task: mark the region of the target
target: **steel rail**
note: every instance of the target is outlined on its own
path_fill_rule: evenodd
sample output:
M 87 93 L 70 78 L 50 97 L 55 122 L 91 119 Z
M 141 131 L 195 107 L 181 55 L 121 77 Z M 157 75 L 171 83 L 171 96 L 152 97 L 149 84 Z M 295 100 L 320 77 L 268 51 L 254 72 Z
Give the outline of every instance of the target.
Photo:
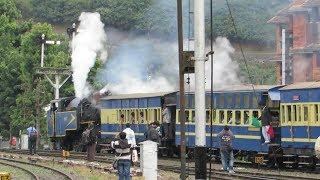
M 320 179 L 320 176 L 319 178 L 315 178 L 306 176 L 299 176 L 281 175 L 274 173 L 269 173 L 251 172 L 253 173 L 247 172 L 238 172 L 235 174 L 229 174 L 225 172 L 218 170 L 213 170 L 212 176 L 213 175 L 219 176 L 219 177 L 213 177 L 218 180 L 221 175 L 222 176 L 227 176 L 227 180 L 231 177 L 242 179 L 274 179 L 286 180 L 293 179 L 302 179 L 311 180 Z M 158 164 L 159 169 L 167 171 L 171 171 L 173 172 L 180 173 L 180 168 L 182 167 L 171 165 L 166 165 Z M 43 156 L 60 157 L 61 157 L 61 152 L 59 151 L 38 151 L 38 154 Z M 96 161 L 99 162 L 108 163 L 112 163 L 114 159 L 110 156 L 106 155 L 102 156 L 96 156 Z M 78 152 L 74 152 L 70 155 L 69 159 L 83 159 L 87 156 L 86 155 L 85 153 Z M 19 150 L 14 150 L 17 152 L 10 152 L 13 153 L 26 153 L 29 151 Z M 190 169 L 191 175 L 194 175 L 195 169 L 191 165 Z M 309 172 L 314 174 L 318 174 L 317 171 L 313 171 L 315 172 Z M 167 160 L 170 161 L 170 159 Z M 298 171 L 301 172 L 303 171 Z
M 22 161 L 15 160 L 11 159 L 4 158 L 0 158 L 0 160 L 5 161 L 16 163 L 25 164 L 25 165 L 34 166 L 48 170 L 56 173 L 57 174 L 61 175 L 62 176 L 66 179 L 71 180 L 73 180 L 73 178 L 69 175 L 59 170 L 46 166 L 38 164 L 30 163 Z
M 38 180 L 39 180 L 39 177 L 31 171 L 22 167 L 18 166 L 13 164 L 7 163 L 0 161 L 0 164 L 5 166 L 9 166 L 16 169 L 23 170 L 21 171 L 25 172 L 30 175 L 33 179 Z

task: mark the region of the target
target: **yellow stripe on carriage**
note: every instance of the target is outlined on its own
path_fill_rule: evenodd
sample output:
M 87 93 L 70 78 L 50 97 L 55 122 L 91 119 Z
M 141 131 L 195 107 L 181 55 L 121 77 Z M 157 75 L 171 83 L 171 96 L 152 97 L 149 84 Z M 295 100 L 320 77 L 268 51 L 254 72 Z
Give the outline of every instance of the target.
M 281 141 L 286 142 L 310 142 L 315 143 L 316 141 L 316 139 L 301 138 L 281 138 Z
M 238 139 L 249 139 L 260 140 L 261 138 L 260 136 L 244 135 L 235 135 L 235 138 Z M 186 132 L 186 134 L 185 132 L 186 136 L 195 136 L 195 133 L 193 132 Z M 210 133 L 206 133 L 206 136 L 209 137 L 212 135 Z M 181 132 L 176 132 L 175 134 L 180 136 L 181 134 Z M 213 137 L 217 137 L 217 136 L 216 132 L 214 135 L 213 133 Z

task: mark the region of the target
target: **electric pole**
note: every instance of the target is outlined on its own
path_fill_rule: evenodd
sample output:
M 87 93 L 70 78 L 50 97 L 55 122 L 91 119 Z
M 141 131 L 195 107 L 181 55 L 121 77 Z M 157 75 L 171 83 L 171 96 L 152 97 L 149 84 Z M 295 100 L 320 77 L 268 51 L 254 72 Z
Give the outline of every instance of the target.
M 178 35 L 178 39 L 179 59 L 179 77 L 180 89 L 179 93 L 180 107 L 180 133 L 181 131 L 180 138 L 180 144 L 181 170 L 181 174 L 180 176 L 181 180 L 185 180 L 186 178 L 186 157 L 185 128 L 185 100 L 184 79 L 184 75 L 185 69 L 183 55 L 183 40 L 182 19 L 182 0 L 177 0 L 177 9 Z
M 206 148 L 206 132 L 205 128 L 206 124 L 205 117 L 206 119 L 205 104 L 205 63 L 206 59 L 205 52 L 205 41 L 204 6 L 204 0 L 195 0 L 194 3 L 194 31 L 195 45 L 194 50 L 195 50 L 194 54 L 195 64 L 195 179 L 206 179 L 206 165 L 207 161 Z

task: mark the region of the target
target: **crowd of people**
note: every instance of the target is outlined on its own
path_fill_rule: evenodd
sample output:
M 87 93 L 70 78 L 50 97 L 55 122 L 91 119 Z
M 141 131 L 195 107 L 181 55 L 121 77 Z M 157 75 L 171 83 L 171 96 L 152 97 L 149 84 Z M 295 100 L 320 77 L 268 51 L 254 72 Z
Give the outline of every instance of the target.
M 116 155 L 116 159 L 113 165 L 118 171 L 119 179 L 124 180 L 130 179 L 130 168 L 133 163 L 138 161 L 138 157 L 136 149 L 135 149 L 137 145 L 136 142 L 135 134 L 131 127 L 130 123 L 125 124 L 125 129 L 119 133 L 111 143 L 111 147 L 115 150 Z M 230 173 L 234 173 L 233 167 L 234 159 L 232 143 L 235 137 L 229 127 L 225 126 L 221 132 L 217 136 L 220 142 L 220 153 L 223 170 L 227 171 Z M 156 121 L 149 124 L 148 129 L 145 133 L 145 139 L 148 140 L 153 141 L 157 143 L 161 143 L 161 139 L 167 139 L 170 131 L 171 115 L 169 109 L 165 107 L 162 112 L 163 120 L 162 126 Z M 87 128 L 83 131 L 81 141 L 82 139 L 82 145 L 85 145 L 87 150 L 87 159 L 90 163 L 95 160 L 96 147 L 97 143 L 97 131 L 94 124 L 90 123 Z M 270 136 L 268 133 L 268 126 L 270 126 L 270 122 L 271 116 L 268 107 L 261 104 L 259 104 L 261 109 L 262 114 L 259 118 L 261 121 L 262 134 L 265 140 L 265 143 L 270 143 Z M 36 153 L 36 144 L 38 136 L 38 130 L 34 127 L 34 123 L 30 123 L 30 125 L 27 129 L 28 134 L 29 150 L 32 155 Z

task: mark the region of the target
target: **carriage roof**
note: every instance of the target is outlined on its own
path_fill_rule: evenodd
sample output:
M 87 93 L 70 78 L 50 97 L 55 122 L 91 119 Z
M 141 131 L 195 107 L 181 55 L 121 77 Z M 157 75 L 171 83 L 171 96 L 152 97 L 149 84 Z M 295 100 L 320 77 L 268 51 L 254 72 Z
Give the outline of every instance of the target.
M 318 81 L 314 81 L 316 82 L 301 82 L 288 85 L 287 85 L 282 88 L 280 88 L 280 92 L 282 90 L 287 90 L 302 89 L 313 89 L 320 88 L 320 82 Z

